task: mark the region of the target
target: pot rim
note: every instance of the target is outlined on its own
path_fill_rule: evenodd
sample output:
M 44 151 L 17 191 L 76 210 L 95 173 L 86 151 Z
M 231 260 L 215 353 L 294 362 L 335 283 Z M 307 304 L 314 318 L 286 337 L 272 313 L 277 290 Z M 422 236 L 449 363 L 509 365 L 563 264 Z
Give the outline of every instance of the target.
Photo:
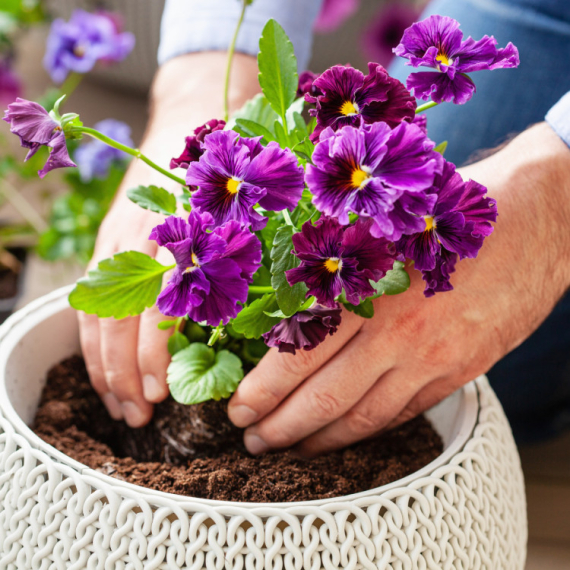
M 120 480 L 90 468 L 66 455 L 47 443 L 34 433 L 20 417 L 11 404 L 6 388 L 5 377 L 5 365 L 13 347 L 6 348 L 6 343 L 2 341 L 17 327 L 17 333 L 20 337 L 43 320 L 70 307 L 67 298 L 74 285 L 63 287 L 33 301 L 9 317 L 0 327 L 0 409 L 17 433 L 21 434 L 30 444 L 64 465 L 72 468 L 85 476 L 96 479 L 105 484 L 143 495 L 154 502 L 175 501 L 181 505 L 189 500 L 209 507 L 258 509 L 277 508 L 321 507 L 333 503 L 352 502 L 372 496 L 377 496 L 391 490 L 407 486 L 419 479 L 428 477 L 438 468 L 449 463 L 454 456 L 461 452 L 473 433 L 478 421 L 480 407 L 478 391 L 475 380 L 459 388 L 463 393 L 463 415 L 457 435 L 442 454 L 421 469 L 405 477 L 388 484 L 361 492 L 330 498 L 291 502 L 265 503 L 226 501 L 199 498 L 158 491 Z

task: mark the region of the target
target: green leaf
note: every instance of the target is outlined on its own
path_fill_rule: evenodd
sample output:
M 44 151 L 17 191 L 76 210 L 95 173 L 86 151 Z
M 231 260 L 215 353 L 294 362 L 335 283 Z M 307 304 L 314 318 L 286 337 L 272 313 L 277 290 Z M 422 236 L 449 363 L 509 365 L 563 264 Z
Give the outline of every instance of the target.
M 296 128 L 300 128 L 306 131 L 307 127 L 302 115 L 304 108 L 305 101 L 304 98 L 298 98 L 291 104 L 286 113 L 287 126 L 290 131 Z
M 443 156 L 444 155 L 448 145 L 448 141 L 443 141 L 443 142 L 437 145 L 434 149 L 435 151 L 439 153 Z
M 157 324 L 157 328 L 162 331 L 167 330 L 175 326 L 177 321 L 174 319 L 165 320 L 161 321 Z
M 232 322 L 232 325 L 235 331 L 242 334 L 248 339 L 255 338 L 260 338 L 262 334 L 268 332 L 274 325 L 278 323 L 281 319 L 269 316 L 265 313 L 271 313 L 279 309 L 274 294 L 266 294 L 261 298 L 254 301 L 242 310 Z
M 147 308 L 153 305 L 161 289 L 162 275 L 172 267 L 164 266 L 147 255 L 136 251 L 130 251 L 117 254 L 111 258 L 101 261 L 95 270 L 89 271 L 88 276 L 79 280 L 68 298 L 72 307 L 90 314 L 95 314 L 102 318 L 111 317 L 119 319 L 140 314 Z
M 344 303 L 344 306 L 350 311 L 364 318 L 371 319 L 374 315 L 374 307 L 370 299 L 366 299 L 358 305 L 356 306 L 349 303 Z
M 270 19 L 264 27 L 259 43 L 260 51 L 258 56 L 259 82 L 263 92 L 275 112 L 281 117 L 285 117 L 287 111 L 295 99 L 296 92 L 298 87 L 297 60 L 294 54 L 293 45 L 282 28 L 274 19 Z
M 188 347 L 190 343 L 187 337 L 183 334 L 177 331 L 169 337 L 167 345 L 169 353 L 173 356 L 180 351 Z
M 261 143 L 266 145 L 270 142 L 276 140 L 274 134 L 267 129 L 266 127 L 248 119 L 237 118 L 236 121 L 236 125 L 233 129 L 243 136 L 248 137 L 254 137 L 263 136 Z
M 169 366 L 167 380 L 172 396 L 177 402 L 188 405 L 196 404 L 213 399 L 218 400 L 229 397 L 236 389 L 244 374 L 241 361 L 236 355 L 224 350 L 218 352 L 202 343 L 193 343 L 173 356 Z
M 281 147 L 287 147 L 288 143 L 287 134 L 280 120 L 276 120 L 274 124 L 274 128 L 275 136 L 277 141 Z
M 392 270 L 389 270 L 384 278 L 375 283 L 371 281 L 371 285 L 376 289 L 377 293 L 373 298 L 376 298 L 384 294 L 387 295 L 396 295 L 404 292 L 410 287 L 410 279 L 408 273 L 404 270 L 404 262 L 396 261 Z
M 127 190 L 127 197 L 133 202 L 142 208 L 161 214 L 168 215 L 176 214 L 176 198 L 173 194 L 162 188 L 153 185 L 149 186 L 141 186 Z
M 246 102 L 243 107 L 234 113 L 231 119 L 226 126 L 226 129 L 233 128 L 239 118 L 252 121 L 266 128 L 272 133 L 274 123 L 278 118 L 278 116 L 272 108 L 267 99 L 263 94 L 259 94 Z
M 279 307 L 286 316 L 291 316 L 296 312 L 305 300 L 307 289 L 304 283 L 298 283 L 291 287 L 286 278 L 285 271 L 297 267 L 300 263 L 298 258 L 290 252 L 293 248 L 292 240 L 293 229 L 290 225 L 280 227 L 275 236 L 271 253 L 272 264 L 271 269 L 272 277 L 271 284 L 275 292 L 276 299 Z

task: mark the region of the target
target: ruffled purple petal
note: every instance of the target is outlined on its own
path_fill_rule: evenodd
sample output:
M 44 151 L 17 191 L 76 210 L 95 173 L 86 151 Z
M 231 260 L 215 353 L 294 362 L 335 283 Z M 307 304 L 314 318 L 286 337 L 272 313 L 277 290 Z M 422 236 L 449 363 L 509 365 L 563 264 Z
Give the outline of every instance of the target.
M 190 162 L 198 161 L 204 152 L 203 143 L 206 136 L 213 132 L 219 131 L 225 128 L 226 122 L 222 120 L 213 119 L 198 127 L 194 131 L 194 135 L 185 138 L 185 147 L 181 155 L 177 158 L 171 159 L 170 165 L 170 169 L 181 168 L 188 169 Z
M 499 68 L 515 68 L 520 65 L 520 61 L 519 52 L 517 48 L 510 41 L 506 47 L 497 50 L 497 54 L 495 58 L 488 68 L 492 70 Z
M 423 272 L 423 278 L 426 283 L 424 293 L 425 297 L 431 297 L 437 292 L 444 292 L 454 290 L 450 282 L 450 276 L 455 271 L 455 267 L 457 260 L 457 254 L 442 249 L 440 254 L 436 260 L 436 265 L 433 270 Z
M 408 236 L 403 236 L 398 243 L 398 249 L 405 257 L 414 260 L 415 268 L 422 271 L 429 271 L 435 269 L 437 262 L 437 258 L 441 250 L 441 246 L 434 231 L 431 230 L 418 233 Z M 425 228 L 425 223 L 422 219 L 422 221 Z
M 472 223 L 466 223 L 462 214 L 458 212 L 449 212 L 435 218 L 437 236 L 443 247 L 452 252 L 459 254 L 460 259 L 476 257 L 483 244 L 484 236 L 480 234 L 473 234 L 474 227 Z
M 397 241 L 404 235 L 412 234 L 423 231 L 425 227 L 425 221 L 423 216 L 430 215 L 433 211 L 437 196 L 433 194 L 417 193 L 404 193 L 394 204 L 393 209 L 388 213 L 386 221 L 380 225 L 380 218 L 374 218 L 374 224 L 371 229 L 371 234 L 376 237 L 385 237 L 390 240 Z
M 419 127 L 426 136 L 427 136 L 428 132 L 427 127 L 427 117 L 425 114 L 421 113 L 416 115 L 415 115 L 413 120 L 413 124 Z
M 325 259 L 319 259 L 315 260 L 305 260 L 299 267 L 286 271 L 286 276 L 289 283 L 292 287 L 295 283 L 304 282 L 308 289 L 308 296 L 313 295 L 319 304 L 329 307 L 334 307 L 336 303 L 335 299 L 339 296 L 343 288 L 343 282 L 339 271 L 331 272 L 325 266 Z M 356 260 L 351 260 L 352 265 L 356 266 Z
M 225 258 L 230 259 L 236 262 L 240 269 L 242 278 L 251 283 L 253 279 L 253 274 L 260 268 L 262 252 L 260 240 L 246 228 L 242 227 L 238 222 L 232 221 L 222 226 L 215 229 L 213 233 L 219 236 L 226 242 L 226 246 L 221 258 Z
M 513 68 L 518 66 L 520 62 L 517 48 L 511 42 L 504 49 L 497 49 L 497 42 L 494 37 L 485 36 L 480 40 L 476 41 L 469 37 L 468 39 L 463 42 L 456 56 L 456 67 L 459 72 L 468 73 L 476 71 L 503 68 Z
M 470 179 L 464 186 L 464 190 L 456 206 L 457 211 L 461 212 L 468 223 L 473 223 L 473 232 L 484 236 L 488 236 L 494 231 L 491 222 L 496 222 L 497 218 L 497 205 L 495 200 L 486 196 L 487 190 L 484 186 Z
M 159 246 L 164 246 L 169 243 L 179 242 L 191 238 L 191 227 L 186 221 L 179 217 L 175 216 L 169 216 L 164 223 L 154 227 L 148 239 L 156 241 Z
M 432 100 L 437 103 L 448 102 L 452 102 L 456 104 L 465 104 L 471 99 L 476 90 L 475 84 L 469 77 L 458 73 L 453 80 L 447 74 L 436 72 L 419 72 L 410 74 L 407 80 L 407 87 L 415 97 L 424 100 Z
M 335 218 L 322 217 L 314 226 L 310 221 L 303 224 L 301 232 L 293 234 L 292 239 L 295 250 L 295 254 L 302 260 L 307 259 L 312 259 L 315 255 L 321 258 L 340 257 L 341 250 L 340 248 L 343 237 L 343 228 Z
M 209 293 L 209 284 L 202 272 L 198 269 L 191 273 L 184 274 L 177 269 L 167 285 L 157 298 L 157 307 L 162 314 L 168 316 L 181 317 L 186 316 L 192 308 L 201 304 L 203 297 L 201 293 Z
M 54 137 L 60 127 L 49 115 L 47 111 L 37 103 L 23 99 L 18 97 L 15 102 L 11 103 L 6 111 L 3 120 L 10 124 L 10 132 L 19 136 L 23 147 L 32 148 L 29 144 L 34 143 L 37 145 L 47 145 Z
M 46 174 L 51 171 L 58 168 L 73 167 L 77 165 L 70 159 L 66 144 L 65 135 L 61 131 L 46 145 L 51 149 L 45 165 L 38 173 L 41 178 L 45 177 Z
M 358 260 L 354 258 L 349 258 L 343 257 L 342 262 L 342 268 L 340 271 L 341 284 L 344 290 L 346 298 L 352 305 L 358 305 L 360 301 L 377 293 L 370 283 L 369 272 L 360 270 Z

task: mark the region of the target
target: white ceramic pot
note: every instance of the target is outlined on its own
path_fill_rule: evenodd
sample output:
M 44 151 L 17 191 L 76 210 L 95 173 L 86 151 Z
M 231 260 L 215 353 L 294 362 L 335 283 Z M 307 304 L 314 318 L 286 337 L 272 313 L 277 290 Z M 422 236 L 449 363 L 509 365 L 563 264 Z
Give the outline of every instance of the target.
M 0 566 L 1 570 L 94 569 L 116 570 L 187 569 L 284 570 L 318 569 L 443 570 L 524 570 L 527 530 L 523 480 L 518 454 L 504 413 L 485 377 L 479 378 L 445 400 L 428 414 L 444 441 L 445 450 L 439 458 L 416 473 L 386 486 L 336 499 L 276 504 L 235 503 L 198 499 L 157 492 L 119 481 L 83 466 L 42 441 L 30 429 L 48 368 L 79 350 L 77 325 L 73 310 L 67 304 L 67 288 L 41 298 L 12 316 L 0 329 Z

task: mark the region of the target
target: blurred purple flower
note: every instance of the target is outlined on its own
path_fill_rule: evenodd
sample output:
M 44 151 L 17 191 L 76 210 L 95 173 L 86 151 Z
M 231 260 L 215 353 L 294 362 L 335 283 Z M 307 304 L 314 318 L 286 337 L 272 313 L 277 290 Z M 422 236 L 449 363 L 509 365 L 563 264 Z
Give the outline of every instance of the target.
M 189 136 L 185 138 L 185 147 L 181 155 L 177 158 L 172 158 L 170 164 L 170 169 L 174 169 L 179 167 L 184 169 L 188 169 L 190 162 L 198 161 L 204 152 L 203 143 L 206 136 L 212 132 L 225 129 L 226 122 L 222 120 L 213 119 L 202 125 L 196 128 L 193 136 Z
M 67 150 L 65 136 L 61 127 L 57 122 L 53 120 L 45 109 L 37 103 L 20 98 L 17 98 L 15 102 L 11 103 L 6 111 L 3 120 L 10 124 L 10 132 L 19 136 L 22 147 L 30 149 L 25 159 L 26 161 L 32 157 L 42 145 L 49 147 L 50 153 L 44 168 L 38 172 L 41 179 L 50 171 L 57 168 L 77 166 L 71 160 Z
M 9 59 L 0 60 L 0 106 L 6 106 L 16 100 L 21 94 L 21 84 L 19 78 L 12 69 Z
M 318 74 L 315 73 L 309 70 L 306 70 L 299 75 L 299 80 L 297 94 L 297 98 L 304 97 L 307 93 L 313 96 L 321 95 L 323 93 L 318 89 L 313 86 L 314 81 L 318 78 Z
M 417 7 L 405 3 L 392 1 L 385 4 L 372 22 L 365 30 L 362 37 L 361 47 L 364 55 L 367 59 L 377 61 L 387 68 L 394 56 L 393 49 L 400 43 L 404 31 L 417 19 L 421 12 Z
M 337 330 L 341 322 L 341 309 L 338 302 L 333 309 L 316 305 L 309 309 L 295 314 L 281 321 L 268 332 L 262 335 L 267 346 L 278 348 L 279 352 L 287 352 L 293 354 L 302 349 L 308 351 L 313 349 L 325 340 L 328 335 L 333 335 Z
M 314 31 L 321 33 L 326 33 L 334 31 L 342 25 L 344 21 L 354 14 L 358 9 L 360 5 L 360 0 L 324 0 L 321 10 L 313 27 Z
M 61 84 L 70 72 L 74 72 L 83 74 L 89 72 L 98 61 L 115 62 L 122 61 L 133 49 L 135 42 L 133 34 L 126 32 L 122 32 L 122 25 L 118 16 L 107 12 L 90 13 L 76 8 L 68 23 L 59 18 L 53 22 L 47 41 L 46 52 L 44 59 L 44 67 L 50 74 L 55 83 Z
M 124 161 L 129 159 L 129 155 L 120 150 L 111 147 L 99 140 L 93 140 L 79 146 L 75 152 L 74 157 L 77 163 L 81 179 L 85 182 L 88 182 L 95 178 L 102 179 L 107 177 L 112 164 L 117 161 Z M 131 130 L 129 126 L 123 122 L 112 119 L 106 119 L 94 125 L 95 129 L 118 142 L 130 147 L 134 146 L 131 136 Z

